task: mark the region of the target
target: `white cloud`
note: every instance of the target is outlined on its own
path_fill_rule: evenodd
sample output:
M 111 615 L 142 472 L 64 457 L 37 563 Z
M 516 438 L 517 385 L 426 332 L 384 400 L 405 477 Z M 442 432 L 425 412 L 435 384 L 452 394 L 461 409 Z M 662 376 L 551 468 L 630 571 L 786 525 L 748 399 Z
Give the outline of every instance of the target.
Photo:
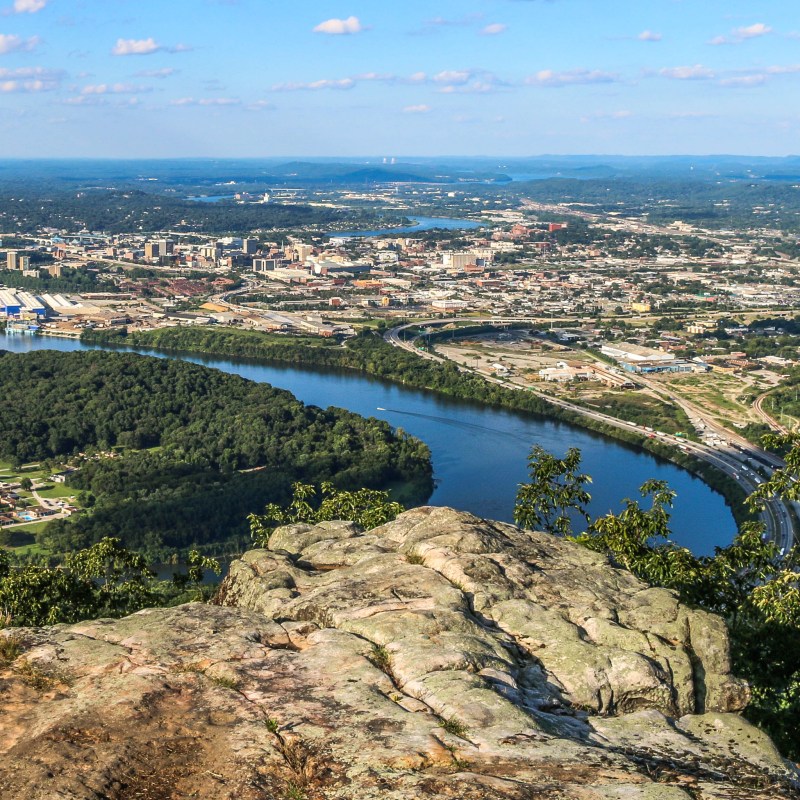
M 570 85 L 608 83 L 619 82 L 620 78 L 618 74 L 597 70 L 576 69 L 567 71 L 542 70 L 526 78 L 525 83 L 529 85 L 558 88 Z
M 721 86 L 736 88 L 744 88 L 760 86 L 766 83 L 771 77 L 775 76 L 792 75 L 800 73 L 800 64 L 790 64 L 786 65 L 774 65 L 765 67 L 755 71 L 748 71 L 744 70 L 730 74 L 719 82 Z
M 117 108 L 134 108 L 140 105 L 140 101 L 138 97 L 130 97 L 126 99 L 110 99 L 102 93 L 98 94 L 83 94 L 67 98 L 61 102 L 67 105 L 78 106 L 105 106 L 112 105 Z
M 40 43 L 40 38 L 36 36 L 25 39 L 16 35 L 10 34 L 0 34 L 0 55 L 6 54 L 19 51 L 24 51 L 28 52 L 34 50 Z
M 143 70 L 135 73 L 135 77 L 164 79 L 177 73 L 178 69 L 168 68 L 155 69 L 151 70 Z
M 750 39 L 757 38 L 770 34 L 774 31 L 770 26 L 764 23 L 754 23 L 754 24 L 737 28 L 732 31 L 730 36 L 717 36 L 711 39 L 708 43 L 715 46 L 741 43 Z
M 800 72 L 800 64 L 791 64 L 789 65 L 776 65 L 767 67 L 764 71 L 769 75 L 794 74 Z
M 403 109 L 403 113 L 412 114 L 423 114 L 427 113 L 431 111 L 431 107 L 426 104 L 419 104 L 417 105 L 413 105 L 407 106 Z
M 485 94 L 493 92 L 498 89 L 498 84 L 492 80 L 476 80 L 466 84 L 454 85 L 446 85 L 437 90 L 442 94 Z
M 443 94 L 462 93 L 485 94 L 493 91 L 507 84 L 491 72 L 483 70 L 444 70 L 427 79 L 423 76 L 420 82 L 428 80 L 433 83 L 439 85 L 438 92 Z
M 720 81 L 721 86 L 736 88 L 745 88 L 763 85 L 767 81 L 767 76 L 761 72 L 748 75 L 726 78 Z
M 262 99 L 248 104 L 245 108 L 251 111 L 261 111 L 274 110 L 275 106 L 268 101 Z
M 236 98 L 225 97 L 207 98 L 201 98 L 197 99 L 190 97 L 185 97 L 170 101 L 170 105 L 175 106 L 200 106 L 204 107 L 225 106 L 236 106 L 241 104 L 240 100 Z
M 649 42 L 659 42 L 663 39 L 662 34 L 647 29 L 641 32 L 637 37 L 638 41 Z
M 356 85 L 356 81 L 351 78 L 346 78 L 342 79 L 325 79 L 309 82 L 291 82 L 273 85 L 272 91 L 294 91 L 311 90 L 311 91 L 328 89 L 341 90 L 347 90 L 351 89 Z
M 446 70 L 440 72 L 433 76 L 432 80 L 437 83 L 456 84 L 464 84 L 468 82 L 472 76 L 472 72 L 467 70 Z
M 36 93 L 58 89 L 64 76 L 64 71 L 48 69 L 40 67 L 28 67 L 30 68 L 0 69 L 0 93 Z
M 705 80 L 714 78 L 715 74 L 712 70 L 700 64 L 690 66 L 682 66 L 667 68 L 662 68 L 658 73 L 663 77 L 679 80 Z
M 198 105 L 203 106 L 230 106 L 239 105 L 241 101 L 236 98 L 224 97 L 219 97 L 215 98 L 202 98 L 198 100 Z
M 24 13 L 36 13 L 44 8 L 47 4 L 47 0 L 14 0 L 12 8 L 13 13 L 19 14 Z
M 112 50 L 112 55 L 116 56 L 149 55 L 158 52 L 178 53 L 190 51 L 192 48 L 184 44 L 179 44 L 172 46 L 166 46 L 159 44 L 152 36 L 145 39 L 129 39 L 119 38 Z
M 347 35 L 356 34 L 362 32 L 364 28 L 358 18 L 353 15 L 345 19 L 331 18 L 317 25 L 312 32 L 330 35 Z
M 354 80 L 359 81 L 367 81 L 378 82 L 393 83 L 397 81 L 397 76 L 389 73 L 383 73 L 367 72 L 369 73 L 364 73 L 354 76 Z
M 87 105 L 105 105 L 109 102 L 105 98 L 94 95 L 79 95 L 64 99 L 63 103 L 67 105 L 78 105 L 82 106 Z
M 164 48 L 156 42 L 151 36 L 150 38 L 137 40 L 119 38 L 111 53 L 116 56 L 141 55 L 148 55 L 159 51 Z
M 134 94 L 152 91 L 152 87 L 146 87 L 123 83 L 116 83 L 112 84 L 101 84 L 87 85 L 81 89 L 81 94 L 84 95 L 125 94 Z
M 496 35 L 501 34 L 506 31 L 508 26 L 502 23 L 492 23 L 486 26 L 479 32 L 483 35 Z
M 481 70 L 444 70 L 434 75 L 419 72 L 406 76 L 387 73 L 368 72 L 337 79 L 328 78 L 311 81 L 292 81 L 275 84 L 271 87 L 272 91 L 281 92 L 291 91 L 350 90 L 362 83 L 383 83 L 389 85 L 414 85 L 429 84 L 435 86 L 439 93 L 487 93 L 507 84 L 492 73 Z
M 48 90 L 41 81 L 29 81 L 23 82 L 11 80 L 7 81 L 0 80 L 0 93 L 15 93 L 13 92 L 30 93 Z
M 742 39 L 746 39 L 755 38 L 766 35 L 772 32 L 772 28 L 764 23 L 756 23 L 752 25 L 738 28 L 733 32 L 736 36 Z

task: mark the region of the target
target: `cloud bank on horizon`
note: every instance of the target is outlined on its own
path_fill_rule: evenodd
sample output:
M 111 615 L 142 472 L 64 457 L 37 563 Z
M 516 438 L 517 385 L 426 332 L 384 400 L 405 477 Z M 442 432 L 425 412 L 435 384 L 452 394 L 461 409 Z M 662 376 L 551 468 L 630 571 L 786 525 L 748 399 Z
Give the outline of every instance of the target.
M 7 157 L 89 156 L 131 157 L 315 155 L 440 155 L 570 153 L 660 154 L 725 152 L 776 155 L 797 151 L 800 114 L 788 100 L 800 89 L 800 4 L 776 1 L 759 4 L 737 0 L 672 1 L 598 0 L 408 0 L 402 5 L 355 0 L 342 4 L 312 0 L 292 5 L 246 0 L 173 0 L 168 4 L 127 4 L 124 8 L 95 0 L 9 0 L 0 11 L 0 146 Z

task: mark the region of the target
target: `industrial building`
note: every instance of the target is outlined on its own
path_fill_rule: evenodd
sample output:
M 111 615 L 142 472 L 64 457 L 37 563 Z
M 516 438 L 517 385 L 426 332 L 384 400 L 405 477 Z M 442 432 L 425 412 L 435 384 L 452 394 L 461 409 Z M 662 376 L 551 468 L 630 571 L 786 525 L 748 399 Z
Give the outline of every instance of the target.
M 22 315 L 26 315 L 45 316 L 47 312 L 46 306 L 41 299 L 23 291 L 7 290 L 0 290 L 0 316 L 11 317 L 16 317 Z
M 11 318 L 23 316 L 46 317 L 51 311 L 58 314 L 79 309 L 81 305 L 70 300 L 59 294 L 54 295 L 46 294 L 40 297 L 27 292 L 11 289 L 0 289 L 0 317 Z

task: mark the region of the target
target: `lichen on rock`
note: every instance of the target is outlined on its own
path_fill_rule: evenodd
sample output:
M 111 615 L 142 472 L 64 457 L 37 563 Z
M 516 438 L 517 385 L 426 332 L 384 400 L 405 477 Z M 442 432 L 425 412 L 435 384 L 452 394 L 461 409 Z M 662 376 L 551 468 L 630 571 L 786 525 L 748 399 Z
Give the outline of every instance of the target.
M 4 798 L 186 798 L 357 798 L 361 800 L 430 797 L 474 799 L 573 798 L 577 800 L 689 800 L 797 797 L 800 774 L 779 755 L 767 737 L 737 715 L 749 699 L 746 685 L 732 676 L 726 628 L 720 618 L 682 606 L 671 591 L 650 588 L 596 554 L 564 540 L 442 508 L 412 509 L 381 528 L 363 532 L 348 522 L 288 526 L 273 533 L 267 549 L 250 551 L 232 565 L 215 604 L 148 610 L 124 619 L 20 631 L 21 654 L 1 671 L 3 702 L 0 711 L 0 795 Z

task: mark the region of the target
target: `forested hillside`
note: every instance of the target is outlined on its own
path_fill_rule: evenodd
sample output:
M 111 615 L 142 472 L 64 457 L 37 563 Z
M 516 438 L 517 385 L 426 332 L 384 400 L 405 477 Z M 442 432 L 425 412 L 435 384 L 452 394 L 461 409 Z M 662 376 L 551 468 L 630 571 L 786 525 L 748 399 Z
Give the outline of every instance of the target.
M 75 193 L 55 190 L 45 185 L 35 184 L 0 190 L 0 224 L 3 228 L 32 233 L 43 227 L 75 229 L 85 228 L 110 233 L 124 233 L 133 230 L 217 233 L 244 233 L 259 229 L 290 228 L 313 225 L 330 226 L 351 226 L 375 224 L 376 215 L 303 205 L 261 204 L 239 204 L 232 202 L 204 203 L 178 197 L 139 191 L 91 190 Z
M 426 445 L 391 429 L 386 423 L 333 408 L 324 410 L 298 402 L 290 393 L 194 364 L 135 355 L 100 352 L 61 353 L 43 351 L 22 355 L 0 354 L 0 459 L 23 462 L 57 459 L 89 450 L 116 452 L 117 456 L 88 460 L 70 479 L 71 485 L 84 492 L 92 511 L 76 518 L 51 523 L 40 539 L 57 552 L 88 545 L 105 535 L 120 536 L 126 545 L 154 552 L 223 540 L 246 532 L 245 514 L 260 510 L 267 501 L 285 501 L 292 480 L 331 481 L 344 488 L 382 487 L 392 483 L 410 484 L 416 501 L 425 500 L 431 489 L 431 466 Z

